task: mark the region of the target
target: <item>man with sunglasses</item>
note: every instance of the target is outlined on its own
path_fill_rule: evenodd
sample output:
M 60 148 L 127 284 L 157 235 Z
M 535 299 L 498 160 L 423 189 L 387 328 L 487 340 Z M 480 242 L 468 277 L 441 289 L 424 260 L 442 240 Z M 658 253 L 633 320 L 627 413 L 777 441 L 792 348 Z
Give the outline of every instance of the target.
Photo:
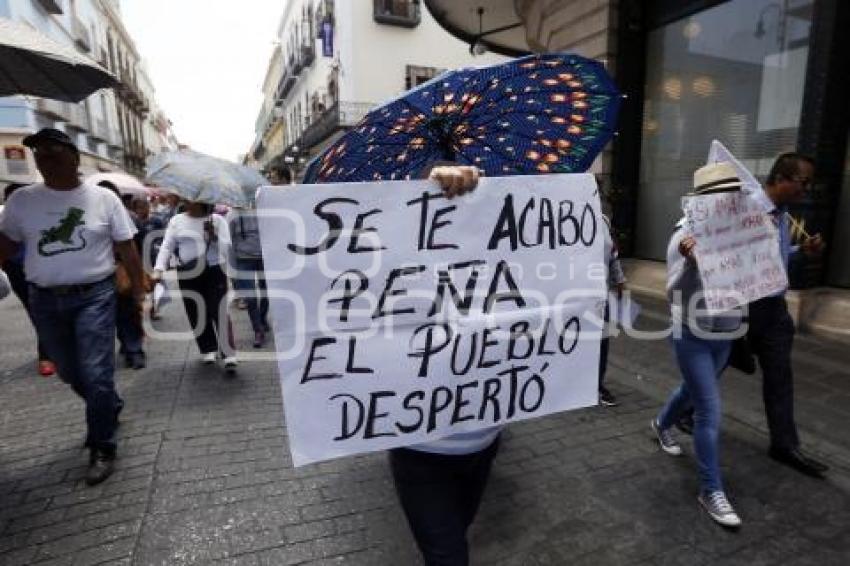
M 770 457 L 807 475 L 821 478 L 828 469 L 826 465 L 806 455 L 801 451 L 794 415 L 793 380 L 791 357 L 795 328 L 783 293 L 757 300 L 749 305 L 749 320 L 748 341 L 762 368 L 763 380 L 763 395 L 770 436 Z M 814 172 L 813 159 L 798 153 L 786 153 L 779 156 L 773 165 L 766 180 L 765 191 L 776 207 L 770 214 L 779 230 L 780 251 L 787 271 L 790 255 L 796 251 L 792 245 L 788 206 L 802 199 L 811 185 Z M 810 257 L 822 254 L 824 243 L 819 234 L 805 239 L 798 248 Z
M 135 297 L 144 297 L 141 263 L 132 240 L 135 230 L 118 197 L 107 189 L 82 183 L 77 175 L 81 155 L 69 135 L 56 129 L 46 128 L 23 139 L 23 144 L 33 150 L 36 164 L 45 181 L 17 190 L 7 202 L 0 221 L 0 262 L 13 255 L 21 242 L 25 245 L 24 269 L 29 286 L 29 300 L 36 329 L 61 377 L 85 401 L 87 429 L 86 445 L 90 450 L 89 466 L 85 480 L 90 485 L 101 483 L 113 473 L 117 446 L 115 435 L 119 413 L 124 404 L 114 386 L 115 294 L 114 274 L 116 253 L 127 268 Z

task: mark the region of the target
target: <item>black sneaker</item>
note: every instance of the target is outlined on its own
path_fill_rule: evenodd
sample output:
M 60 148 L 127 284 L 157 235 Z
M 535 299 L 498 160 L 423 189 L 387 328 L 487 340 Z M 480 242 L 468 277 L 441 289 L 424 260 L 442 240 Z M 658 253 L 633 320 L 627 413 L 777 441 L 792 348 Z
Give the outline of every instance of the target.
M 783 450 L 771 447 L 769 451 L 769 456 L 773 459 L 811 477 L 823 478 L 825 473 L 829 470 L 828 466 L 802 453 L 799 448 L 795 448 Z
M 91 449 L 90 456 L 89 466 L 86 474 L 85 481 L 87 485 L 92 486 L 96 485 L 106 480 L 114 471 L 115 454 L 111 454 L 99 449 Z
M 137 353 L 132 353 L 127 355 L 127 366 L 135 370 L 144 369 L 146 366 L 146 358 L 144 352 L 139 352 Z
M 608 407 L 614 407 L 619 405 L 619 404 L 615 396 L 608 390 L 604 387 L 599 387 L 599 401 L 600 405 Z

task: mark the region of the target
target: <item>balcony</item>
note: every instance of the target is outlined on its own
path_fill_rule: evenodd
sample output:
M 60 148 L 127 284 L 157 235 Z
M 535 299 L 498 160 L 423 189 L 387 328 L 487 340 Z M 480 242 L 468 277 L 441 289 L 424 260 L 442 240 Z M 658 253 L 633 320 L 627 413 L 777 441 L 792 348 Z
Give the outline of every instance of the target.
M 301 56 L 302 68 L 310 67 L 315 59 L 315 45 L 311 38 L 310 43 L 301 45 Z
M 373 0 L 373 14 L 374 20 L 378 23 L 409 28 L 413 28 L 419 25 L 421 17 L 419 0 Z
M 291 58 L 290 63 L 290 73 L 294 78 L 299 74 L 304 67 L 303 60 L 299 52 L 298 55 Z
M 287 95 L 295 84 L 297 79 L 294 75 L 289 72 L 289 69 L 284 69 L 284 72 L 279 83 L 275 96 L 276 100 L 281 101 L 285 100 Z
M 91 41 L 89 31 L 84 23 L 79 19 L 75 17 L 72 17 L 72 34 L 76 45 L 82 50 L 89 53 L 91 50 Z
M 123 142 L 122 137 L 119 131 L 112 129 L 107 128 L 107 138 L 106 140 L 109 147 L 116 152 L 117 152 L 123 149 Z
M 105 69 L 110 70 L 109 60 L 107 52 L 105 49 L 100 49 L 97 59 L 98 64 Z
M 61 121 L 68 121 L 69 115 L 68 104 L 52 99 L 39 99 L 37 103 L 37 108 L 39 112 L 53 119 Z
M 335 104 L 312 120 L 300 137 L 297 145 L 305 149 L 310 149 L 325 140 L 338 130 L 356 125 L 375 105 L 368 103 L 360 103 L 343 102 Z
M 98 141 L 107 142 L 109 141 L 109 135 L 106 120 L 92 117 L 90 122 L 91 126 L 89 130 L 89 135 L 94 139 Z
M 44 11 L 50 14 L 58 15 L 63 13 L 61 2 L 57 2 L 56 0 L 37 0 L 36 3 L 41 6 Z
M 68 104 L 68 127 L 75 130 L 83 132 L 89 130 L 89 121 L 87 107 L 82 103 L 78 104 Z

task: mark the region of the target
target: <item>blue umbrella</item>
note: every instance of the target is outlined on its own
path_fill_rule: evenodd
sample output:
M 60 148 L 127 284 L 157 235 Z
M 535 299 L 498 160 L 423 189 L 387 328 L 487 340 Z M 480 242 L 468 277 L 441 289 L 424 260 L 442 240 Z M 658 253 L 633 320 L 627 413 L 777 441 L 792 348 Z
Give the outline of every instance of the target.
M 361 122 L 311 162 L 305 174 L 304 183 L 349 182 L 414 178 L 426 164 L 442 160 L 479 167 L 487 176 L 584 172 L 613 135 L 621 96 L 601 63 L 577 55 L 556 53 L 533 55 L 490 67 L 452 71 L 431 80 L 367 114 Z

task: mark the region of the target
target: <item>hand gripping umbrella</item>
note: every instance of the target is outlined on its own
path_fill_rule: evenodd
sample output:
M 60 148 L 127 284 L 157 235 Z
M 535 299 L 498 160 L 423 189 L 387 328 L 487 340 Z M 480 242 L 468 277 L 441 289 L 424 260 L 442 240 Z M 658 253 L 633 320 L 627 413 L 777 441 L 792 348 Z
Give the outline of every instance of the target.
M 479 167 L 487 176 L 585 172 L 613 134 L 621 96 L 601 63 L 575 55 L 554 53 L 528 56 L 495 66 L 451 71 L 368 113 L 361 122 L 310 163 L 304 178 L 305 183 L 318 183 L 403 179 L 414 177 L 427 164 L 442 160 Z

